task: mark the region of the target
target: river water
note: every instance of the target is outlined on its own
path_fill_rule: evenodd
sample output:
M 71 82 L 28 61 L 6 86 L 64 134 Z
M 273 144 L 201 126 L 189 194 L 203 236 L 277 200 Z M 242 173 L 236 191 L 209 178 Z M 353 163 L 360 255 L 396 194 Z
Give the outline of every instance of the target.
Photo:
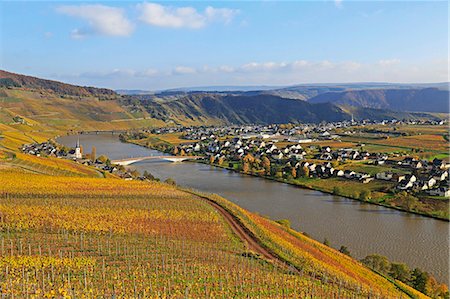
M 361 258 L 369 254 L 376 253 L 387 256 L 391 261 L 401 262 L 433 273 L 440 281 L 447 282 L 449 275 L 449 223 L 434 219 L 405 213 L 340 197 L 259 178 L 252 177 L 198 163 L 188 162 L 174 163 L 157 160 L 137 162 L 131 166 L 142 172 L 146 170 L 163 180 L 170 177 L 176 180 L 177 184 L 220 195 L 248 210 L 267 216 L 273 219 L 289 219 L 294 229 L 305 232 L 317 240 L 321 241 L 327 238 L 333 247 L 338 248 L 342 245 L 347 246 L 354 257 Z M 97 155 L 104 154 L 113 159 L 154 155 L 161 156 L 160 152 L 135 145 L 120 142 L 117 136 L 106 134 L 80 135 L 80 141 L 87 153 L 93 145 L 97 148 Z M 78 136 L 59 137 L 58 142 L 74 148 Z

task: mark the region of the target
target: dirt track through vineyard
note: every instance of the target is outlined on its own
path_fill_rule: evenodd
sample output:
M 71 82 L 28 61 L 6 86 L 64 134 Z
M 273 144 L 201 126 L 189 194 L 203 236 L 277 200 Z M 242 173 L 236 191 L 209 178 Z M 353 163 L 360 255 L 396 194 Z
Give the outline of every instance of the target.
M 219 204 L 210 199 L 206 197 L 202 196 L 196 194 L 199 198 L 206 202 L 218 211 L 223 217 L 232 230 L 243 242 L 247 244 L 247 248 L 255 253 L 257 253 L 278 266 L 288 268 L 288 265 L 277 256 L 261 245 L 259 240 L 241 223 L 239 219 Z M 297 273 L 299 271 L 293 267 L 289 267 L 289 270 Z

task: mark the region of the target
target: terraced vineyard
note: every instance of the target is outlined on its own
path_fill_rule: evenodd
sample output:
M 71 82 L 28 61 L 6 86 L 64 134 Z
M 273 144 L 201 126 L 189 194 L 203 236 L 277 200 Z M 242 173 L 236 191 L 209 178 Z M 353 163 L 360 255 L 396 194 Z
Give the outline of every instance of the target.
M 268 220 L 249 213 L 218 197 L 207 199 L 162 183 L 147 183 L 114 179 L 87 178 L 39 175 L 10 169 L 0 171 L 0 251 L 0 289 L 7 298 L 57 297 L 70 298 L 269 298 L 391 298 L 408 297 L 392 284 L 345 255 Z M 277 258 L 271 259 L 265 258 L 248 245 L 215 207 L 211 204 L 211 200 L 224 207 L 225 211 L 236 213 L 233 219 L 252 238 Z

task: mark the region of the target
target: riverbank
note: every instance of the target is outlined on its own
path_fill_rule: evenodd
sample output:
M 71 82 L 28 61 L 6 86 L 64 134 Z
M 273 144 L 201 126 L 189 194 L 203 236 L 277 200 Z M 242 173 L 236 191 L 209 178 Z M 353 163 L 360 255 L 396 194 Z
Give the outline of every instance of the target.
M 251 173 L 246 173 L 233 168 L 221 165 L 215 164 L 211 164 L 205 161 L 197 160 L 192 162 L 196 163 L 200 163 L 236 172 L 242 174 L 265 179 L 282 183 L 306 189 L 318 191 L 329 194 L 343 197 L 365 203 L 373 204 L 379 206 L 392 209 L 403 212 L 421 216 L 435 219 L 447 222 L 450 222 L 450 220 L 446 218 L 441 217 L 416 211 L 411 211 L 403 209 L 399 207 L 379 202 L 368 200 L 361 200 L 360 198 L 356 197 L 347 196 L 333 193 L 333 191 L 329 191 L 325 189 L 319 187 L 315 187 L 308 184 L 293 180 L 289 180 L 281 178 L 277 178 L 268 176 L 262 176 L 257 174 Z
M 196 160 L 195 163 L 200 163 L 228 170 L 245 175 L 261 178 L 294 186 L 317 191 L 333 195 L 344 197 L 349 199 L 371 204 L 395 210 L 420 216 L 436 219 L 441 221 L 450 222 L 450 219 L 442 216 L 424 212 L 413 210 L 408 210 L 400 206 L 393 205 L 382 201 L 376 201 L 369 198 L 362 200 L 359 195 L 353 196 L 346 194 L 338 193 L 340 194 L 335 193 L 333 189 L 329 190 L 319 186 L 315 186 L 309 182 L 313 179 L 305 178 L 303 182 L 297 179 L 295 180 L 290 180 L 282 178 L 279 178 L 252 173 L 244 172 L 235 168 L 223 165 L 228 163 L 224 163 L 221 165 L 214 163 L 213 164 L 209 163 L 205 160 Z M 169 153 L 165 148 L 156 147 L 151 145 L 144 145 L 140 143 L 133 140 L 129 140 L 123 139 L 122 142 L 126 142 L 140 146 L 164 152 Z
M 201 163 L 169 163 L 162 161 L 142 161 L 132 166 L 142 174 L 146 171 L 163 180 L 171 177 L 180 185 L 210 194 L 218 194 L 245 209 L 261 215 L 266 215 L 271 219 L 288 219 L 293 229 L 304 232 L 315 239 L 322 241 L 326 239 L 333 248 L 338 248 L 342 245 L 346 246 L 354 257 L 360 259 L 375 252 L 388 257 L 392 261 L 406 263 L 436 274 L 439 281 L 447 281 L 448 271 L 446 264 L 448 248 L 448 233 L 449 223 L 430 218 L 417 216 L 376 205 L 366 205 L 354 200 L 308 189 L 267 179 L 262 180 L 235 172 Z M 161 156 L 160 152 L 136 144 L 120 142 L 117 136 L 106 134 L 98 135 L 79 135 L 80 141 L 84 148 L 89 149 L 95 145 L 98 155 L 106 155 L 112 159 L 120 159 L 126 157 Z M 57 141 L 70 146 L 76 143 L 78 136 L 64 136 Z M 367 185 L 359 184 L 363 188 Z

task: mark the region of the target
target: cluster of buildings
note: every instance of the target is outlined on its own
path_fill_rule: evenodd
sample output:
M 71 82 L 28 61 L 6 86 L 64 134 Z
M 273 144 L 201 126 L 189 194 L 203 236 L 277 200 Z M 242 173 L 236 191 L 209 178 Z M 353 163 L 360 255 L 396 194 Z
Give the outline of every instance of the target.
M 78 159 L 82 159 L 82 152 L 80 144 L 78 139 L 75 148 L 67 150 L 67 149 L 63 147 L 61 148 L 57 147 L 57 145 L 49 141 L 41 143 L 35 143 L 23 145 L 22 152 L 33 155 L 38 156 L 54 156 L 59 158 Z
M 415 193 L 426 192 L 430 195 L 446 196 L 450 195 L 448 183 L 450 165 L 443 160 L 436 159 L 431 162 L 424 160 L 417 160 L 407 156 L 401 161 L 396 156 L 391 157 L 382 153 L 373 153 L 361 150 L 364 145 L 360 144 L 359 148 L 349 148 L 333 149 L 327 146 L 321 147 L 312 145 L 306 146 L 299 140 L 294 139 L 300 128 L 294 127 L 288 129 L 275 125 L 273 126 L 246 126 L 238 128 L 232 127 L 193 129 L 186 133 L 183 138 L 197 140 L 193 142 L 179 145 L 177 150 L 187 155 L 204 155 L 215 159 L 213 160 L 240 161 L 249 153 L 256 158 L 268 157 L 270 161 L 285 171 L 294 168 L 298 171 L 306 166 L 310 177 L 326 178 L 335 177 L 367 183 L 373 180 L 378 180 L 394 182 L 397 189 Z M 374 175 L 343 169 L 346 165 L 335 167 L 334 161 L 340 162 L 359 161 L 372 165 L 385 166 L 393 171 L 378 172 Z M 329 138 L 333 134 L 325 134 L 328 130 L 319 126 L 310 128 L 306 126 L 301 128 L 304 131 L 313 132 L 318 136 Z M 277 146 L 280 144 L 287 144 L 284 146 Z
M 94 159 L 83 156 L 82 148 L 78 139 L 75 148 L 60 147 L 55 144 L 51 142 L 36 143 L 24 145 L 22 148 L 22 152 L 32 155 L 38 156 L 51 156 L 59 158 L 68 159 L 74 160 L 76 162 L 87 166 L 91 166 L 102 171 L 113 173 L 122 178 L 129 180 L 136 178 L 138 178 L 129 171 L 122 166 L 118 165 L 111 164 L 109 160 L 105 157 L 99 157 Z

